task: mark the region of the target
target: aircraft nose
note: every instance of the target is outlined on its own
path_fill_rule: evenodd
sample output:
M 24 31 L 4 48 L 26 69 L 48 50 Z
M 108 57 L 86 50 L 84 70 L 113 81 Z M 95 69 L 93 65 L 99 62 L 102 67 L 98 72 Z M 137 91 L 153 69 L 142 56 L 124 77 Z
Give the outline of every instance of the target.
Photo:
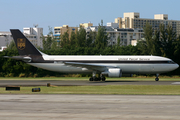
M 173 68 L 174 68 L 174 70 L 178 68 L 179 66 L 176 62 Z
M 180 65 L 176 64 L 176 69 L 180 67 L 178 66 Z

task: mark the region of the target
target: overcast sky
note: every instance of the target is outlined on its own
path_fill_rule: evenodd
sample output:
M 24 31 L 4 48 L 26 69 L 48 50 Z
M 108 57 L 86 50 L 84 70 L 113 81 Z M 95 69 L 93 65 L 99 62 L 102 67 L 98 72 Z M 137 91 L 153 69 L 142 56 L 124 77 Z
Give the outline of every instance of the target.
M 48 26 L 52 27 L 65 25 L 66 24 L 70 26 L 79 26 L 80 23 L 84 23 L 91 22 L 94 26 L 99 25 L 97 24 L 101 22 L 101 18 L 104 22 L 104 26 L 108 22 L 114 22 L 114 19 L 118 17 L 123 17 L 124 12 L 140 12 L 140 18 L 154 18 L 154 14 L 168 14 L 168 18 L 174 20 L 180 20 L 180 0 L 0 0 L 0 31 L 9 31 L 9 29 L 19 29 L 22 31 L 24 27 L 33 27 L 33 24 L 37 24 L 43 28 L 44 34 L 49 33 Z

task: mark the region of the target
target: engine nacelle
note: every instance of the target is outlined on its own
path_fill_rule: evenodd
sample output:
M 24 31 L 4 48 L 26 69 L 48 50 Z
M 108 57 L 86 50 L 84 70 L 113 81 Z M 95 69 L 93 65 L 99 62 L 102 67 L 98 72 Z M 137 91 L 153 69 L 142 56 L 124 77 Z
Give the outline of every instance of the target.
M 114 77 L 115 78 L 123 76 L 122 75 L 122 70 L 119 68 L 110 68 L 110 70 L 109 68 L 107 72 L 102 72 L 102 74 L 105 74 L 109 76 L 107 77 Z

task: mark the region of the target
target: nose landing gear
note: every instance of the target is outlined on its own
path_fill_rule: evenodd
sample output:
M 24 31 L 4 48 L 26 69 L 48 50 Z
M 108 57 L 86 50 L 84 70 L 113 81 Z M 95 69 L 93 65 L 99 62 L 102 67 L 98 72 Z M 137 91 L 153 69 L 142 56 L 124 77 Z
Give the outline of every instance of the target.
M 156 74 L 156 76 L 155 81 L 159 81 L 159 77 L 158 79 L 159 75 L 160 74 Z

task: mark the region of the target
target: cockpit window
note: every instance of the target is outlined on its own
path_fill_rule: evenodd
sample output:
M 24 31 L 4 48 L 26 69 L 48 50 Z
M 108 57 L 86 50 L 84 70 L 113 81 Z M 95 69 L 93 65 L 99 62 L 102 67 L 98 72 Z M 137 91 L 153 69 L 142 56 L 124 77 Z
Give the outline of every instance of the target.
M 175 64 L 175 62 L 171 60 L 172 61 L 168 61 L 169 64 Z

